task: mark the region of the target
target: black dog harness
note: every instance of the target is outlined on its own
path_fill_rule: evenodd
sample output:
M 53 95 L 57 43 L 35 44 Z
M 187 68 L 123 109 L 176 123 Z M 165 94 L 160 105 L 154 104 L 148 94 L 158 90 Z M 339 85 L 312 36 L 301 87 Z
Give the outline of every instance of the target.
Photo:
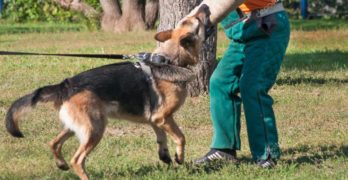
M 156 54 L 150 53 L 139 53 L 137 57 L 137 58 L 139 61 L 134 63 L 134 66 L 137 68 L 141 69 L 145 74 L 147 83 L 148 83 L 149 87 L 149 92 L 150 112 L 151 112 L 149 117 L 147 117 L 149 121 L 150 119 L 151 121 L 152 113 L 157 107 L 157 106 L 159 99 L 159 95 L 160 94 L 156 93 L 155 87 L 153 86 L 154 82 L 153 76 L 151 68 L 146 62 L 150 62 L 156 64 L 169 64 L 169 59 L 168 59 L 164 56 Z

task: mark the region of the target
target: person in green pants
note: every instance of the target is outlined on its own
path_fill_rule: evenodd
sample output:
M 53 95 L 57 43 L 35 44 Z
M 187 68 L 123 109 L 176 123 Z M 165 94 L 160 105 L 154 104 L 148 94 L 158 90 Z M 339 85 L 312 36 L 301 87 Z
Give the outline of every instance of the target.
M 223 12 L 237 7 L 245 1 L 230 1 L 231 4 L 220 11 L 215 10 L 220 2 L 226 6 L 226 1 L 220 0 L 213 2 L 207 0 L 202 2 L 210 7 L 212 14 L 211 16 L 212 24 L 215 24 L 222 19 L 221 24 L 224 28 L 226 36 L 231 40 L 229 46 L 214 72 L 210 80 L 210 105 L 211 115 L 214 131 L 211 146 L 211 150 L 204 156 L 194 161 L 195 164 L 199 164 L 209 162 L 216 160 L 227 160 L 236 161 L 236 150 L 240 150 L 241 145 L 240 138 L 240 126 L 241 106 L 243 105 L 246 121 L 249 144 L 252 156 L 255 161 L 260 167 L 269 168 L 275 166 L 277 160 L 280 156 L 280 149 L 278 143 L 278 136 L 274 112 L 272 106 L 273 102 L 272 98 L 268 93 L 270 89 L 274 84 L 282 62 L 289 41 L 290 29 L 287 15 L 281 3 L 271 0 L 266 3 L 261 1 L 251 0 L 247 1 L 239 7 L 247 16 L 243 20 L 239 19 L 241 14 L 236 11 L 229 12 L 228 14 Z

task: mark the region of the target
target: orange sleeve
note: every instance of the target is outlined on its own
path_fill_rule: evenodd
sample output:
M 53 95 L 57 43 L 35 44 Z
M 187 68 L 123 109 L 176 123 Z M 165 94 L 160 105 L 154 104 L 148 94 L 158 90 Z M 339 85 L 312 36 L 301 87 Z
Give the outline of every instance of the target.
M 243 12 L 247 13 L 257 9 L 260 9 L 268 7 L 274 5 L 276 2 L 276 0 L 247 0 L 239 7 Z

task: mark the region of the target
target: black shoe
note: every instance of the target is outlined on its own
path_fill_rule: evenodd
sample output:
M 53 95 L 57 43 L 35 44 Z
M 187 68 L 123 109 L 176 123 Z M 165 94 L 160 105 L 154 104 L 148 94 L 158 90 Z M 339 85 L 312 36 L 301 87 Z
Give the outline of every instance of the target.
M 256 161 L 256 163 L 259 167 L 263 168 L 268 169 L 274 168 L 276 165 L 276 161 L 271 159 L 272 158 L 269 158 L 265 160 L 260 160 Z
M 201 158 L 194 160 L 194 162 L 193 163 L 197 165 L 202 164 L 210 163 L 211 162 L 221 160 L 226 161 L 230 161 L 234 163 L 237 163 L 236 152 L 235 150 L 231 150 L 231 152 L 229 153 L 225 152 L 215 149 L 211 149 L 206 155 Z

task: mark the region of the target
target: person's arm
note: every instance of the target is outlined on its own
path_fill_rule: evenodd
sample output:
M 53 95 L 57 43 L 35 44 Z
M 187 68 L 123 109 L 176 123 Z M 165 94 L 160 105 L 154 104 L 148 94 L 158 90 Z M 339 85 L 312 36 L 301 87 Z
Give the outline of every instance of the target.
M 195 13 L 202 4 L 206 4 L 209 8 L 211 13 L 210 18 L 210 22 L 214 25 L 216 25 L 218 23 L 233 10 L 237 9 L 245 0 L 203 0 L 202 3 L 189 13 L 188 17 L 189 16 Z

